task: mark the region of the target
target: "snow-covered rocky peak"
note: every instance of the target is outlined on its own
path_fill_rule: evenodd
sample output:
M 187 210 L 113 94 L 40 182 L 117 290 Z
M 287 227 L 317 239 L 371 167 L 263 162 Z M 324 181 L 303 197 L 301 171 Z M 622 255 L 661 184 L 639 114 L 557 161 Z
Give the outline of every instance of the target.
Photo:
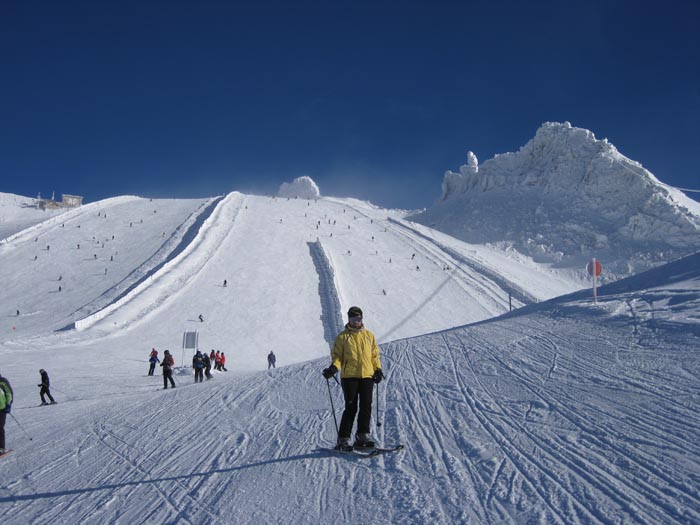
M 278 190 L 278 197 L 291 198 L 315 199 L 320 197 L 320 191 L 317 185 L 310 176 L 302 176 L 294 179 L 292 183 L 283 183 Z
M 608 269 L 618 277 L 628 275 L 659 263 L 700 249 L 700 205 L 680 192 L 663 184 L 640 164 L 624 156 L 606 139 L 598 140 L 590 130 L 573 127 L 570 123 L 543 123 L 531 140 L 517 152 L 498 155 L 479 166 L 472 152 L 458 173 L 446 171 L 442 185 L 442 199 L 434 206 L 413 219 L 437 228 L 468 242 L 501 243 L 527 255 L 563 266 L 576 266 L 589 257 L 608 258 Z
M 445 171 L 442 187 L 442 198 L 444 199 L 451 195 L 463 193 L 466 189 L 467 182 L 473 179 L 473 176 L 477 174 L 479 169 L 477 157 L 473 152 L 467 151 L 467 163 L 459 167 L 459 173 L 455 173 L 449 170 Z

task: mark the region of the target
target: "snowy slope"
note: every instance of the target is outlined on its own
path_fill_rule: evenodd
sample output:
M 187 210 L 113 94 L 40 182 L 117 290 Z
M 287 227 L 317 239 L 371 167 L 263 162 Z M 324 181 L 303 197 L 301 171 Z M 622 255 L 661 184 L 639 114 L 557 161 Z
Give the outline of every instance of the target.
M 379 342 L 422 334 L 493 317 L 509 310 L 509 293 L 514 308 L 579 288 L 579 283 L 510 259 L 497 250 L 468 245 L 403 220 L 403 212 L 382 209 L 357 200 L 325 198 L 314 200 L 261 197 L 233 193 L 218 201 L 154 201 L 125 197 L 84 206 L 80 215 L 59 223 L 38 225 L 42 234 L 37 242 L 34 230 L 21 232 L 0 249 L 3 262 L 16 276 L 3 302 L 8 315 L 0 319 L 4 338 L 16 350 L 37 346 L 134 347 L 147 352 L 151 347 L 181 349 L 183 331 L 198 331 L 201 348 L 224 350 L 236 370 L 256 370 L 266 366 L 265 355 L 273 348 L 285 364 L 326 355 L 336 327 L 324 321 L 323 305 L 330 297 L 338 301 L 340 313 L 359 303 L 373 321 Z M 334 277 L 327 287 L 319 291 L 319 277 L 311 250 L 320 248 Z M 191 222 L 211 209 L 183 250 L 172 258 L 172 252 Z M 74 323 L 78 330 L 51 333 Z
M 0 241 L 16 233 L 55 216 L 66 212 L 68 209 L 40 210 L 36 208 L 36 200 L 22 196 L 0 192 Z
M 188 226 L 206 207 L 207 199 L 177 200 L 152 200 L 135 197 L 116 197 L 70 210 L 11 235 L 0 246 L 0 263 L 3 275 L 13 275 L 3 286 L 2 304 L 4 313 L 0 318 L 0 341 L 50 332 L 63 327 L 107 305 L 122 292 L 168 256 L 185 234 Z
M 468 242 L 479 244 L 487 243 L 510 248 L 538 262 L 576 271 L 594 256 L 603 261 L 606 279 L 613 280 L 636 273 L 700 249 L 700 204 L 662 183 L 638 163 L 624 156 L 606 140 L 597 140 L 590 131 L 572 126 L 568 123 L 544 123 L 531 140 L 517 152 L 499 155 L 479 165 L 475 155 L 469 151 L 467 163 L 456 173 L 447 170 L 444 177 L 442 199 L 432 207 L 411 218 Z
M 142 349 L 107 346 L 99 353 L 80 347 L 27 349 L 20 360 L 7 344 L 0 351 L 1 371 L 13 380 L 17 399 L 12 412 L 34 439 L 30 443 L 13 421 L 7 421 L 8 437 L 15 452 L 0 461 L 0 518 L 5 524 L 46 523 L 323 523 L 574 523 L 697 523 L 700 519 L 700 433 L 697 341 L 700 334 L 700 255 L 696 255 L 599 290 L 600 305 L 593 307 L 589 290 L 525 308 L 503 317 L 460 328 L 385 344 L 382 349 L 387 380 L 379 388 L 380 428 L 372 427 L 380 443 L 406 443 L 406 451 L 369 460 L 330 455 L 316 449 L 333 443 L 335 432 L 326 385 L 319 372 L 328 358 L 241 376 L 222 373 L 203 385 L 193 385 L 190 375 L 178 377 L 178 389 L 158 392 L 160 377 L 146 378 Z M 59 406 L 35 408 L 37 370 L 27 366 L 27 358 L 50 369 Z M 331 386 L 337 410 L 341 402 L 339 387 Z M 248 307 L 264 316 L 265 308 L 252 302 Z

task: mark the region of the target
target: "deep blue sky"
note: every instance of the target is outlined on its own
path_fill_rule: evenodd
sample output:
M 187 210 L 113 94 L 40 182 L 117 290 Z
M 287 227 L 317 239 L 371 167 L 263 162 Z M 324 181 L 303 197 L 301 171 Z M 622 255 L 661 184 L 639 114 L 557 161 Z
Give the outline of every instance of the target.
M 312 176 L 324 194 L 364 198 L 385 206 L 409 208 L 428 206 L 439 197 L 443 172 L 464 163 L 469 149 L 483 162 L 498 153 L 516 150 L 530 139 L 543 121 L 566 121 L 609 139 L 623 154 L 640 162 L 666 184 L 694 188 L 700 186 L 697 163 L 700 133 L 700 3 L 694 0 L 665 2 L 600 0 L 575 1 L 347 2 L 267 1 L 233 2 L 63 1 L 0 0 L 0 190 L 29 196 L 66 193 L 85 195 L 86 202 L 126 193 L 154 197 L 206 196 L 235 190 L 263 193 L 275 192 L 281 183 L 302 175 Z

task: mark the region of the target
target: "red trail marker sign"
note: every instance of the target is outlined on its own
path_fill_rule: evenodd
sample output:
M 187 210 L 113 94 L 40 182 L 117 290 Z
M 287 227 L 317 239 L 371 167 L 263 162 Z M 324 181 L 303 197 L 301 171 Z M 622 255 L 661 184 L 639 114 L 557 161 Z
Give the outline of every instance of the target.
M 594 258 L 587 264 L 586 269 L 589 274 L 593 276 L 593 286 L 594 300 L 594 304 L 597 304 L 597 277 L 601 275 L 602 271 L 602 266 L 600 262 Z

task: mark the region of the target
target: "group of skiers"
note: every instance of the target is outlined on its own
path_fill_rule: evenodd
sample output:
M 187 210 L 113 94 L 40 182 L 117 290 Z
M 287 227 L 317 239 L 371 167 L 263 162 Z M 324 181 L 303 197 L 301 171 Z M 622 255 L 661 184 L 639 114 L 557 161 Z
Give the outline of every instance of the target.
M 226 360 L 225 353 L 212 349 L 210 355 L 197 350 L 193 357 L 192 364 L 195 382 L 203 382 L 205 376 L 208 380 L 213 377 L 211 373 L 212 365 L 215 370 L 222 371 L 228 371 L 225 366 Z M 164 350 L 164 356 L 162 362 L 158 357 L 158 351 L 153 347 L 148 359 L 149 363 L 149 367 L 148 376 L 153 376 L 156 364 L 159 363 L 163 370 L 164 389 L 168 389 L 168 383 L 174 388 L 176 387 L 172 375 L 172 370 L 174 366 L 174 359 L 169 350 Z
M 4 377 L 0 373 L 0 456 L 7 453 L 4 429 L 7 415 L 11 413 L 11 409 L 14 398 L 13 390 L 8 379 Z M 57 404 L 50 392 L 50 380 L 47 372 L 43 368 L 40 371 L 41 382 L 37 385 L 40 389 L 41 405 Z M 50 402 L 47 402 L 44 396 L 47 396 Z

